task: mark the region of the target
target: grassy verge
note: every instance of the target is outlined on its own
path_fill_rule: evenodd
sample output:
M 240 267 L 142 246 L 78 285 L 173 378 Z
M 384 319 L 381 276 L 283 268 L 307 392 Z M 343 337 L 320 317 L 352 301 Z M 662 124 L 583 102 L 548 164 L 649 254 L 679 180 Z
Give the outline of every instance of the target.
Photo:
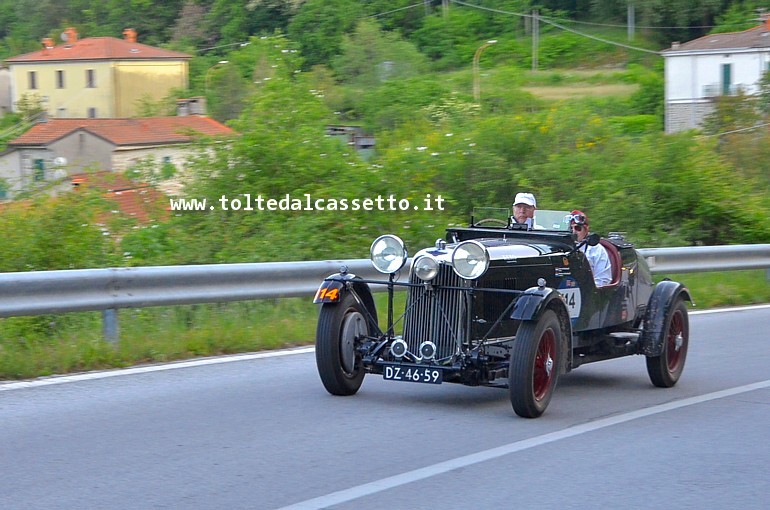
M 310 299 L 290 299 L 235 303 L 120 310 L 120 342 L 116 347 L 102 340 L 101 313 L 78 313 L 53 316 L 0 319 L 0 381 L 100 369 L 115 368 L 145 363 L 173 361 L 195 357 L 275 349 L 310 344 L 314 339 L 318 308 Z M 698 309 L 732 305 L 770 302 L 770 286 L 764 270 L 735 272 L 665 275 L 689 286 Z M 378 292 L 376 299 L 381 323 L 385 321 L 386 295 Z M 400 291 L 396 296 L 396 310 L 402 309 L 406 293 Z M 656 274 L 656 282 L 665 276 Z
M 762 303 L 770 303 L 770 283 L 765 269 L 744 271 L 655 275 L 655 281 L 659 281 L 665 277 L 683 283 L 690 289 L 694 301 L 698 309 Z

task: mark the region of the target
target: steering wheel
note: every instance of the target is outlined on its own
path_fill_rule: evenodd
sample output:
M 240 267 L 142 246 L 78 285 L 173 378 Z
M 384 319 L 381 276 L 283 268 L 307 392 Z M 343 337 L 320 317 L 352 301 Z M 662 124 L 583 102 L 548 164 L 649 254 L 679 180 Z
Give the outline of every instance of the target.
M 475 222 L 473 226 L 483 226 L 487 224 L 490 226 L 494 226 L 507 227 L 509 222 L 495 218 L 486 218 Z

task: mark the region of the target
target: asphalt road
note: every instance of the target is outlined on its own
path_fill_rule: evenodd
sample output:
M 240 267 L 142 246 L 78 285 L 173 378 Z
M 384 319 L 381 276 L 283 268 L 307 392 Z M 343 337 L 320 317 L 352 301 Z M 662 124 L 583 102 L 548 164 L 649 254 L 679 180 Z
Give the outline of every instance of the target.
M 515 417 L 504 390 L 389 382 L 369 375 L 356 397 L 332 397 L 325 392 L 316 373 L 313 354 L 307 350 L 286 355 L 256 355 L 0 385 L 0 509 L 274 509 L 283 507 L 353 509 L 594 508 L 770 509 L 770 305 L 756 309 L 691 315 L 690 349 L 683 378 L 673 389 L 658 389 L 650 385 L 642 356 L 581 366 L 563 378 L 545 415 L 532 421 Z

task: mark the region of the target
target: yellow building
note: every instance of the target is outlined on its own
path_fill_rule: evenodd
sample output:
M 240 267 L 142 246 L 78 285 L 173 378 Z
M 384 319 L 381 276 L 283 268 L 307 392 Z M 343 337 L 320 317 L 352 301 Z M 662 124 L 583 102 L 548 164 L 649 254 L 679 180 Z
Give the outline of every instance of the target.
M 137 116 L 140 100 L 148 98 L 156 101 L 168 96 L 172 88 L 187 89 L 190 55 L 136 43 L 136 30 L 125 29 L 123 39 L 108 37 L 79 38 L 75 29 L 70 28 L 65 31 L 63 44 L 55 45 L 50 38 L 44 39 L 42 50 L 7 59 L 11 77 L 11 97 L 14 111 L 18 110 L 15 104 L 23 97 L 38 96 L 49 116 L 57 118 L 124 118 Z

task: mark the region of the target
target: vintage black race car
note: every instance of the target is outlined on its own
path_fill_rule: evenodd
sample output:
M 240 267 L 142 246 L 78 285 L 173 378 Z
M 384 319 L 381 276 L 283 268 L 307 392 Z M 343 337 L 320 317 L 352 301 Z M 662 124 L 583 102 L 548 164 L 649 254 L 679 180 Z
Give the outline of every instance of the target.
M 446 238 L 437 240 L 435 246 L 418 251 L 412 260 L 408 282 L 397 279 L 408 258 L 403 242 L 393 235 L 380 236 L 372 244 L 370 256 L 375 269 L 390 276 L 385 280 L 366 280 L 343 270 L 324 279 L 313 301 L 321 304 L 316 340 L 316 364 L 325 389 L 336 396 L 356 394 L 366 373 L 381 374 L 387 380 L 434 384 L 447 382 L 508 388 L 512 407 L 520 417 L 539 417 L 547 408 L 559 376 L 585 363 L 638 354 L 645 355 L 649 377 L 656 387 L 672 387 L 683 372 L 689 341 L 688 311 L 684 301 L 692 301 L 686 286 L 668 279 L 655 284 L 644 258 L 619 234 L 604 239 L 593 233 L 584 242 L 604 245 L 610 256 L 613 278 L 609 285 L 596 288 L 589 263 L 569 229 L 568 212 L 538 210 L 534 228 L 488 218 L 471 222 L 469 227 L 448 228 Z M 380 325 L 371 289 L 372 284 L 387 286 L 388 306 L 385 328 Z M 400 286 L 408 286 L 405 312 L 394 320 L 394 290 Z

